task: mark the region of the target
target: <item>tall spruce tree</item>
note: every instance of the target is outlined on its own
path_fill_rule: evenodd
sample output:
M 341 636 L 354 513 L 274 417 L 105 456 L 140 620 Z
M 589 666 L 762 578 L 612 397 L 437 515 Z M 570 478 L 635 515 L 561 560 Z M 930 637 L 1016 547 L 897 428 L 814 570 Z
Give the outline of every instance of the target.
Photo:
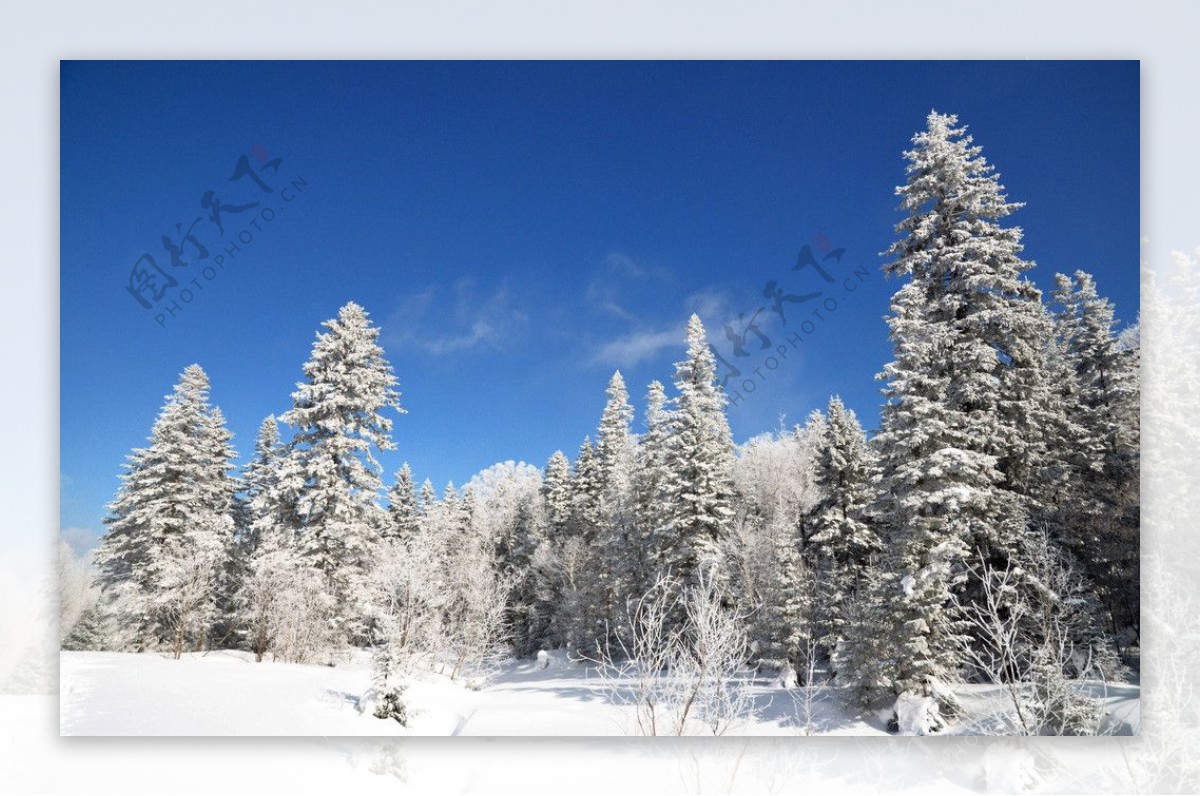
M 243 573 L 237 547 L 237 522 L 242 509 L 238 494 L 242 486 L 235 470 L 236 452 L 232 444 L 233 434 L 228 430 L 222 410 L 215 406 L 205 418 L 202 433 L 209 471 L 209 497 L 206 503 L 217 518 L 213 525 L 214 533 L 209 542 L 218 562 L 212 618 L 205 620 L 211 634 L 208 642 L 223 645 L 231 644 L 237 635 L 236 592 Z
M 278 625 L 278 608 L 284 591 L 294 580 L 297 564 L 294 554 L 294 496 L 289 493 L 282 469 L 287 460 L 287 447 L 281 442 L 277 419 L 271 414 L 259 425 L 254 457 L 244 470 L 243 479 L 248 516 L 247 531 L 238 548 L 244 562 L 237 600 L 248 645 L 260 662 L 268 650 Z
M 671 515 L 670 530 L 663 540 L 663 566 L 683 584 L 695 583 L 700 567 L 713 570 L 719 579 L 726 575 L 721 559 L 721 542 L 729 533 L 734 513 L 732 475 L 734 448 L 725 410 L 727 398 L 716 379 L 715 362 L 701 319 L 693 313 L 687 325 L 687 357 L 676 365 L 675 385 L 678 395 L 669 454 L 670 481 L 667 492 Z
M 608 634 L 621 634 L 626 621 L 625 603 L 632 595 L 634 573 L 640 553 L 634 546 L 633 470 L 636 456 L 636 441 L 631 429 L 634 411 L 629 402 L 627 389 L 620 371 L 615 371 L 606 390 L 607 398 L 598 429 L 596 452 L 596 472 L 599 483 L 597 514 L 600 526 L 596 534 L 597 596 L 600 603 L 601 620 Z
M 1068 502 L 1061 513 L 1062 535 L 1069 550 L 1086 565 L 1104 603 L 1112 616 L 1113 630 L 1138 629 L 1139 619 L 1140 438 L 1138 362 L 1137 348 L 1122 344 L 1116 332 L 1112 304 L 1098 295 L 1093 276 L 1078 270 L 1073 278 L 1057 274 L 1055 298 L 1062 309 L 1058 319 L 1058 334 L 1076 392 L 1068 409 L 1078 433 L 1074 448 L 1079 459 Z
M 868 517 L 869 508 L 874 496 L 875 455 L 853 410 L 847 409 L 839 397 L 834 396 L 829 402 L 817 446 L 814 467 L 814 479 L 821 496 L 810 513 L 814 533 L 810 541 L 816 550 L 815 559 L 825 588 L 820 595 L 822 644 L 831 651 L 846 634 L 847 606 L 858 596 L 864 577 L 882 550 L 882 544 Z
M 389 408 L 401 413 L 395 377 L 377 341 L 379 333 L 362 307 L 352 302 L 339 309 L 338 317 L 323 324 L 327 331 L 318 334 L 309 360 L 304 366 L 305 381 L 297 385 L 292 408 L 280 418 L 295 429 L 290 454 L 301 480 L 296 495 L 296 514 L 299 521 L 298 540 L 300 553 L 324 578 L 335 603 L 335 620 L 347 640 L 365 641 L 369 614 L 368 581 L 382 522 L 377 502 L 381 489 L 380 468 L 373 451 L 394 449 L 390 435 L 392 420 L 383 413 Z
M 106 531 L 96 555 L 100 583 L 124 633 L 134 649 L 167 645 L 178 655 L 185 647 L 206 644 L 219 607 L 233 532 L 232 501 L 237 486 L 230 474 L 234 454 L 222 414 L 209 405 L 209 379 L 198 365 L 187 366 L 159 414 L 146 447 L 131 453 L 117 496 L 110 505 Z
M 1019 398 L 1037 387 L 1036 350 L 1044 350 L 1046 337 L 1039 337 L 1040 296 L 1021 275 L 1030 265 L 1021 259 L 1021 230 L 998 224 L 1020 206 L 1007 200 L 997 177 L 954 116 L 933 112 L 906 154 L 908 182 L 896 189 L 907 217 L 896 226 L 901 237 L 888 251 L 887 273 L 909 278 L 893 298 L 889 321 L 895 356 L 882 375 L 888 382 L 879 443 L 882 461 L 881 498 L 895 556 L 889 568 L 893 582 L 885 592 L 896 654 L 890 674 L 894 691 L 932 693 L 937 682 L 953 678 L 962 661 L 963 628 L 951 605 L 951 591 L 964 585 L 963 564 L 968 557 L 1007 558 L 1017 549 L 1025 529 L 1025 506 L 1004 463 L 1026 461 L 1039 429 L 1020 426 Z

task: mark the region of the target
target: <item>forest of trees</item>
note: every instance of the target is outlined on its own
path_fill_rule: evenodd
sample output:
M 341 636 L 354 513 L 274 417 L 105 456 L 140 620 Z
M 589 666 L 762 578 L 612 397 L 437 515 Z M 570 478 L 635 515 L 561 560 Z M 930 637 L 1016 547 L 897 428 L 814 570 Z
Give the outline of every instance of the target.
M 652 631 L 695 650 L 716 630 L 739 633 L 738 664 L 794 674 L 800 686 L 818 677 L 858 705 L 919 705 L 929 732 L 957 709 L 952 685 L 965 680 L 1012 683 L 1017 732 L 1087 732 L 1096 709 L 1070 681 L 1121 679 L 1139 640 L 1139 341 L 1135 329 L 1117 330 L 1112 307 L 1086 271 L 1058 276 L 1048 297 L 1028 279 L 1020 229 L 1004 222 L 1018 208 L 955 116 L 932 113 L 906 153 L 908 179 L 897 191 L 904 214 L 884 270 L 900 280 L 888 317 L 893 355 L 880 374 L 885 396 L 879 430 L 871 436 L 837 396 L 799 425 L 734 443 L 703 322 L 693 314 L 670 383 L 651 382 L 639 417 L 620 371 L 609 380 L 595 434 L 537 467 L 508 460 L 457 485 L 418 484 L 406 463 L 386 487 L 376 454 L 393 449 L 392 418 L 402 411 L 397 382 L 365 310 L 350 302 L 319 333 L 288 410 L 262 422 L 250 461 L 239 469 L 221 410 L 210 403 L 208 377 L 198 364 L 187 367 L 162 407 L 146 445 L 131 452 L 95 558 L 97 591 L 78 585 L 91 601 L 73 614 L 63 647 L 172 652 L 234 647 L 292 662 L 326 662 L 353 648 L 372 648 L 379 689 L 413 667 L 434 665 L 452 677 L 476 678 L 499 656 L 563 648 L 578 659 L 610 664 L 638 657 Z

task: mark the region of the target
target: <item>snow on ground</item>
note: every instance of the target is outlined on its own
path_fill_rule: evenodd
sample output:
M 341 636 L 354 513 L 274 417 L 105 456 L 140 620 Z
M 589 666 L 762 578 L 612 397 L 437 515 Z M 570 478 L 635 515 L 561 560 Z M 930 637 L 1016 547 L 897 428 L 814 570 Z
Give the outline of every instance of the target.
M 60 732 L 64 735 L 268 735 L 277 736 L 399 734 L 400 726 L 373 719 L 373 727 L 354 709 L 360 694 L 366 689 L 370 670 L 358 663 L 337 667 L 255 662 L 252 654 L 228 650 L 185 655 L 179 661 L 158 653 L 63 652 L 60 657 Z
M 62 652 L 60 660 L 60 732 L 64 735 L 458 736 L 603 736 L 636 734 L 632 709 L 615 701 L 591 668 L 569 663 L 557 652 L 546 669 L 533 660 L 508 661 L 484 687 L 476 689 L 435 672 L 422 672 L 409 683 L 405 696 L 410 718 L 408 727 L 374 717 L 361 699 L 370 685 L 370 657 L 366 652 L 338 666 L 288 664 L 268 661 L 256 663 L 248 652 L 222 651 L 185 655 L 180 661 L 155 653 Z M 803 689 L 786 690 L 765 676 L 753 682 L 757 718 L 734 727 L 729 734 L 763 736 L 827 735 L 886 735 L 887 713 L 859 715 L 843 706 L 834 689 L 819 689 L 806 710 Z M 1126 731 L 1139 725 L 1137 685 L 1121 685 L 1107 689 L 1108 703 Z M 993 687 L 969 686 L 959 692 L 965 704 L 985 707 L 995 703 Z M 978 720 L 954 722 L 944 734 L 995 732 L 996 728 Z

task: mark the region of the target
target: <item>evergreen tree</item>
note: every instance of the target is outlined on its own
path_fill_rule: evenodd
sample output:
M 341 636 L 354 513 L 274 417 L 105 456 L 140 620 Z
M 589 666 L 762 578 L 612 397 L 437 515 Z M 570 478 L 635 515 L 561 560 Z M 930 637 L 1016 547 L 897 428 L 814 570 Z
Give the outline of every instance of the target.
M 663 541 L 663 565 L 682 584 L 694 584 L 700 567 L 714 568 L 718 578 L 726 575 L 721 560 L 721 542 L 729 533 L 733 516 L 732 466 L 734 457 L 732 438 L 725 413 L 726 397 L 715 376 L 715 362 L 700 318 L 692 314 L 687 327 L 687 357 L 676 365 L 677 410 L 674 417 L 668 469 L 672 477 L 666 491 L 671 513 L 670 529 Z
M 460 492 L 451 479 L 443 489 L 440 503 L 447 517 L 446 526 L 451 537 L 461 537 L 469 534 L 471 530 L 471 521 L 474 505 L 474 497 L 469 487 Z
M 411 539 L 416 530 L 419 512 L 415 487 L 410 466 L 406 461 L 396 475 L 395 481 L 388 493 L 388 521 L 385 526 L 384 540 L 397 541 L 403 542 Z
M 537 519 L 538 509 L 534 501 L 522 500 L 516 505 L 516 514 L 512 517 L 498 553 L 497 572 L 509 586 L 506 622 L 516 655 L 530 656 L 536 653 L 546 637 L 551 620 L 547 606 L 539 602 L 539 586 L 534 568 L 534 556 L 541 539 L 541 530 Z
M 568 531 L 572 510 L 572 502 L 570 463 L 562 451 L 554 451 L 544 468 L 543 485 L 543 498 L 545 509 L 548 536 L 552 539 L 561 541 Z
M 796 524 L 785 529 L 775 540 L 774 558 L 777 563 L 777 574 L 769 589 L 764 606 L 770 635 L 768 650 L 775 654 L 781 654 L 796 674 L 799 685 L 808 685 L 805 676 L 817 654 L 819 613 L 825 606 L 827 596 L 821 588 L 820 574 L 809 557 L 802 555 L 801 524 Z
M 242 475 L 243 501 L 246 508 L 247 517 L 239 543 L 239 549 L 244 550 L 246 558 L 259 546 L 259 529 L 253 520 L 261 514 L 266 496 L 277 488 L 279 461 L 287 451 L 280 438 L 278 423 L 274 415 L 270 415 L 260 424 L 256 438 L 253 458 L 245 467 Z M 255 511 L 256 502 L 260 511 Z
M 373 451 L 394 449 L 390 436 L 392 420 L 382 413 L 389 408 L 401 412 L 395 377 L 377 341 L 379 334 L 360 305 L 348 303 L 340 310 L 337 318 L 324 323 L 327 332 L 319 333 L 304 371 L 306 379 L 293 394 L 293 408 L 280 418 L 295 429 L 290 454 L 301 481 L 296 494 L 299 552 L 324 578 L 335 605 L 335 622 L 348 640 L 365 641 L 369 610 L 368 583 L 371 564 L 375 557 L 381 510 L 375 502 L 383 486 Z
M 625 602 L 631 597 L 636 563 L 641 554 L 634 546 L 633 471 L 637 444 L 630 428 L 634 412 L 628 401 L 628 393 L 622 376 L 618 370 L 612 377 L 607 389 L 607 400 L 598 429 L 596 452 L 596 473 L 598 481 L 598 510 L 599 528 L 596 535 L 597 593 L 602 623 L 609 635 L 620 635 L 626 619 Z
M 821 609 L 822 643 L 831 652 L 846 633 L 846 607 L 860 589 L 864 575 L 882 549 L 882 544 L 867 515 L 874 493 L 875 456 L 853 411 L 846 408 L 838 396 L 830 399 L 817 447 L 813 478 L 822 495 L 811 511 L 813 534 L 810 541 L 817 551 L 814 558 L 822 575 Z
M 880 436 L 883 512 L 893 550 L 889 588 L 882 593 L 890 608 L 895 658 L 891 678 L 895 692 L 932 693 L 938 681 L 952 680 L 961 664 L 962 627 L 951 604 L 951 591 L 964 585 L 963 562 L 970 556 L 1004 559 L 1016 550 L 1025 528 L 1024 504 L 1001 468 L 1005 462 L 1022 461 L 1033 444 L 1020 426 L 1014 404 L 1036 379 L 1033 349 L 1042 346 L 1032 308 L 1040 298 L 1021 275 L 1030 265 L 1020 259 L 1021 231 L 997 223 L 1020 206 L 1007 201 L 996 175 L 953 116 L 934 113 L 908 153 L 908 183 L 896 189 L 907 217 L 896 227 L 902 237 L 889 250 L 888 274 L 910 277 L 893 298 L 889 324 L 896 357 L 883 371 L 888 383 Z
M 248 645 L 260 662 L 268 650 L 275 647 L 276 636 L 281 627 L 297 616 L 294 606 L 301 599 L 293 593 L 307 568 L 297 554 L 295 530 L 300 526 L 296 513 L 296 495 L 298 479 L 294 471 L 296 462 L 288 454 L 287 446 L 281 442 L 277 420 L 273 415 L 266 418 L 259 427 L 254 456 L 243 474 L 248 515 L 248 530 L 238 549 L 244 562 L 237 600 Z M 289 649 L 276 648 L 280 656 L 292 660 L 302 659 L 317 650 L 300 650 L 298 642 Z M 322 594 L 320 608 L 331 609 L 331 601 Z
M 602 564 L 599 555 L 598 538 L 602 522 L 600 507 L 602 486 L 598 454 L 589 437 L 584 439 L 574 464 L 571 479 L 571 515 L 568 538 L 563 541 L 558 551 L 561 560 L 562 582 L 560 587 L 562 601 L 555 624 L 556 631 L 571 653 L 591 657 L 597 656 L 607 635 L 604 627 L 603 590 L 598 571 Z
M 425 514 L 438 502 L 436 491 L 430 479 L 427 478 L 423 483 L 421 488 L 419 500 L 419 511 L 421 515 Z
M 1084 428 L 1079 425 L 1077 413 L 1071 408 L 1079 404 L 1079 381 L 1065 343 L 1058 337 L 1060 318 L 1053 318 L 1055 332 L 1047 346 L 1045 361 L 1047 380 L 1052 386 L 1052 396 L 1047 403 L 1054 406 L 1054 412 L 1046 418 L 1043 433 L 1046 451 L 1044 457 L 1035 470 L 1036 479 L 1029 493 L 1031 511 L 1035 524 L 1049 528 L 1062 528 L 1075 499 L 1082 472 L 1090 467 Z
M 120 488 L 105 521 L 107 531 L 96 554 L 100 585 L 115 617 L 133 647 L 142 648 L 169 644 L 177 657 L 187 645 L 205 644 L 217 613 L 223 576 L 233 532 L 232 501 L 236 486 L 230 475 L 233 453 L 222 415 L 208 405 L 209 380 L 198 364 L 185 369 L 154 424 L 147 447 L 135 450 L 130 456 Z
M 1085 564 L 1117 626 L 1137 630 L 1139 613 L 1140 439 L 1138 364 L 1137 348 L 1123 345 L 1115 331 L 1112 304 L 1098 295 L 1093 276 L 1078 270 L 1073 279 L 1057 274 L 1055 299 L 1063 308 L 1058 320 L 1058 334 L 1077 392 L 1069 410 L 1078 432 L 1074 448 L 1080 461 L 1061 520 L 1062 532 L 1069 550 Z
M 298 515 L 298 495 L 304 483 L 298 458 L 292 455 L 289 446 L 281 441 L 277 419 L 272 415 L 265 419 L 260 426 L 256 443 L 256 454 L 243 475 L 249 513 L 248 558 L 253 559 L 265 545 L 273 549 L 292 548 L 303 519 Z
M 456 512 L 457 524 L 464 534 L 470 535 L 478 523 L 479 504 L 476 492 L 472 484 L 468 483 L 461 492 L 456 503 Z
M 645 415 L 645 431 L 638 443 L 634 483 L 634 519 L 637 554 L 630 594 L 634 596 L 644 595 L 661 568 L 665 543 L 670 536 L 670 515 L 667 491 L 670 480 L 670 449 L 674 416 L 663 386 L 659 381 L 653 381 L 648 388 Z
M 541 510 L 539 541 L 532 563 L 537 612 L 545 621 L 544 642 L 551 645 L 566 644 L 564 629 L 569 622 L 564 593 L 573 586 L 565 567 L 564 552 L 567 543 L 571 541 L 572 501 L 571 465 L 564 453 L 560 449 L 551 455 L 543 470 Z
M 232 434 L 227 428 L 224 416 L 219 407 L 214 407 L 203 420 L 202 436 L 209 472 L 205 482 L 210 485 L 205 503 L 217 518 L 213 523 L 213 537 L 207 541 L 217 561 L 213 616 L 205 621 L 210 627 L 212 634 L 209 640 L 221 645 L 229 644 L 237 630 L 236 592 L 243 574 L 241 560 L 238 555 L 237 534 L 237 520 L 241 510 L 241 502 L 237 499 L 241 483 L 234 473 L 237 454 L 232 444 Z
M 600 509 L 601 479 L 596 450 L 589 437 L 584 439 L 574 465 L 572 476 L 572 533 L 590 547 L 594 544 L 597 532 L 601 524 Z

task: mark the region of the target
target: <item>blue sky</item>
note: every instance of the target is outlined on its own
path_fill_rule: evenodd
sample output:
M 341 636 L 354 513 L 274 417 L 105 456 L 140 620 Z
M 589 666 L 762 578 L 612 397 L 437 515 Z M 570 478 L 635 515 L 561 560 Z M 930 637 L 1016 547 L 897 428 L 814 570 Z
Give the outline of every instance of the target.
M 163 398 L 187 364 L 205 367 L 244 457 L 263 416 L 285 411 L 319 325 L 350 299 L 364 305 L 378 325 L 408 413 L 395 420 L 396 451 L 383 455 L 387 482 L 404 459 L 440 487 L 507 458 L 541 465 L 556 448 L 572 454 L 597 423 L 609 376 L 620 367 L 639 407 L 651 379 L 670 382 L 688 314 L 699 311 L 719 351 L 754 383 L 729 410 L 737 440 L 802 419 L 838 392 L 871 428 L 878 420 L 880 370 L 890 353 L 883 317 L 896 284 L 878 270 L 899 218 L 892 189 L 904 179 L 902 152 L 931 109 L 958 114 L 1001 174 L 1011 199 L 1028 203 L 1010 220 L 1023 227 L 1034 280 L 1047 290 L 1056 271 L 1090 270 L 1124 322 L 1136 319 L 1139 281 L 1139 71 L 1137 62 L 344 62 L 64 62 L 61 67 L 61 525 L 82 543 L 98 531 L 126 453 L 144 442 Z M 146 310 L 128 289 L 132 266 L 146 253 L 176 284 Z M 751 333 L 738 358 L 722 328 L 755 313 L 769 350 Z M 785 303 L 786 328 L 763 295 L 767 283 L 806 301 Z M 793 265 L 806 244 L 834 281 Z M 208 256 L 184 242 L 175 268 L 162 237 L 179 246 L 189 228 Z M 202 199 L 210 189 L 223 209 L 221 235 Z M 789 353 L 772 368 L 765 357 L 782 343 Z M 269 193 L 235 169 L 241 158 Z

